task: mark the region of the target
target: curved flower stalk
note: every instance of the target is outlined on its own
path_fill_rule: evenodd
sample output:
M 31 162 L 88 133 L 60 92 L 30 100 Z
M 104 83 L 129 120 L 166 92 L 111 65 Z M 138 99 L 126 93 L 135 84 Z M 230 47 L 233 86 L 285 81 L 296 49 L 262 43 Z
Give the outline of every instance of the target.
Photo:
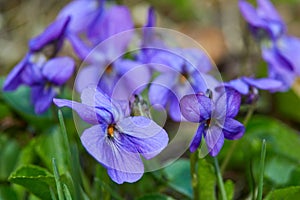
M 141 116 L 129 116 L 128 102 L 113 100 L 98 90 L 93 88 L 86 88 L 82 93 L 81 97 L 82 103 L 78 103 L 73 101 L 61 99 L 54 99 L 54 103 L 60 107 L 66 106 L 71 108 L 76 111 L 81 118 L 86 122 L 93 125 L 84 131 L 81 136 L 82 144 L 91 155 L 106 168 L 109 175 L 112 180 L 120 184 L 124 182 L 134 182 L 140 179 L 144 172 L 144 168 L 141 157 L 142 156 L 146 159 L 151 159 L 160 153 L 168 145 L 168 136 L 164 129 L 148 118 Z
M 279 14 L 275 8 L 269 0 L 257 0 L 258 6 L 256 9 L 250 4 L 244 0 L 240 0 L 239 3 L 240 10 L 243 16 L 249 25 L 250 29 L 255 37 L 260 43 L 262 51 L 262 56 L 264 60 L 268 63 L 269 69 L 269 77 L 278 80 L 282 82 L 282 86 L 275 91 L 285 91 L 289 89 L 294 82 L 296 76 L 300 76 L 300 59 L 297 52 L 300 52 L 300 39 L 292 36 L 287 35 L 287 29 L 285 24 Z
M 46 28 L 45 31 L 38 36 L 30 40 L 29 45 L 29 51 L 19 64 L 17 64 L 7 77 L 4 83 L 3 89 L 6 91 L 11 91 L 16 89 L 23 84 L 31 87 L 31 100 L 34 105 L 36 114 L 40 114 L 47 110 L 52 103 L 52 99 L 57 95 L 58 91 L 57 91 L 73 74 L 75 67 L 74 61 L 69 57 L 55 57 L 62 47 L 65 37 L 65 33 L 71 17 L 64 17 L 66 18 L 61 18 L 55 21 Z
M 169 114 L 171 118 L 175 121 L 182 121 L 182 116 L 180 112 L 179 101 L 184 95 L 191 94 L 199 92 L 206 91 L 212 83 L 210 82 L 218 82 L 206 74 L 212 68 L 211 63 L 209 59 L 204 52 L 197 49 L 170 49 L 170 51 L 162 50 L 157 50 L 156 54 L 152 57 L 151 62 L 151 66 L 158 71 L 162 73 L 154 79 L 149 89 L 149 100 L 152 105 L 158 104 L 164 107 L 169 106 Z
M 235 90 L 231 88 L 225 87 L 225 91 L 223 91 L 216 101 L 213 100 L 201 93 L 187 95 L 182 98 L 180 102 L 180 106 L 182 114 L 187 120 L 192 122 L 199 123 L 198 129 L 190 145 L 190 151 L 193 152 L 199 147 L 203 136 L 204 137 L 208 150 L 211 156 L 217 156 L 221 149 L 224 143 L 224 139 L 234 140 L 242 137 L 245 131 L 243 124 L 233 118 L 238 114 L 240 106 L 241 98 L 240 94 Z

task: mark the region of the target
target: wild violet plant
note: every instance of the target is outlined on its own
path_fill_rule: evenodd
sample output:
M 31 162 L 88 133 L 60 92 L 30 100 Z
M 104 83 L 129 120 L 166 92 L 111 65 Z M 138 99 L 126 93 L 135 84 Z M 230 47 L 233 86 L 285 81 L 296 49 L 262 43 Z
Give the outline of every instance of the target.
M 207 154 L 205 164 L 210 164 L 210 158 L 214 159 L 215 171 L 218 182 L 219 197 L 223 199 L 227 197 L 221 174 L 235 150 L 238 139 L 247 134 L 247 124 L 259 99 L 259 90 L 264 90 L 271 93 L 284 92 L 290 89 L 300 72 L 300 39 L 287 34 L 287 27 L 273 5 L 269 0 L 257 0 L 257 8 L 244 0 L 239 0 L 238 5 L 242 16 L 249 27 L 251 33 L 261 49 L 261 57 L 268 65 L 268 73 L 266 77 L 255 78 L 241 74 L 239 78 L 224 81 L 220 80 L 212 73 L 215 67 L 208 54 L 202 49 L 171 45 L 156 33 L 155 8 L 149 8 L 146 23 L 141 29 L 134 29 L 134 22 L 129 8 L 123 5 L 118 5 L 102 0 L 74 0 L 64 7 L 53 22 L 39 35 L 30 40 L 28 53 L 24 57 L 7 76 L 3 85 L 3 91 L 13 91 L 23 84 L 31 89 L 31 102 L 37 115 L 42 114 L 52 106 L 72 108 L 87 125 L 79 131 L 80 141 L 85 150 L 104 168 L 112 181 L 118 184 L 139 182 L 149 166 L 147 160 L 155 162 L 157 168 L 163 168 L 162 159 L 168 164 L 172 163 L 174 158 L 168 156 L 168 146 L 174 137 L 168 130 L 167 126 L 160 125 L 151 114 L 150 107 L 164 109 L 173 123 L 190 123 L 198 127 L 189 143 L 191 178 L 194 199 L 200 198 L 199 193 L 200 176 L 196 169 L 201 167 L 202 159 L 200 155 Z M 77 199 L 83 197 L 74 197 L 84 189 L 76 190 L 76 181 L 71 173 L 71 187 L 61 181 L 53 159 L 53 167 L 57 189 L 54 193 L 52 188 L 48 189 L 52 199 L 58 194 L 59 199 L 66 197 Z M 60 97 L 62 89 L 75 73 L 77 74 L 73 92 L 81 96 L 81 103 Z M 217 157 L 222 151 L 225 140 L 236 140 L 229 148 L 230 149 L 224 159 L 220 170 Z M 263 176 L 265 153 L 262 153 L 258 192 L 257 198 L 262 199 Z M 70 42 L 75 58 L 61 54 L 64 42 Z M 240 120 L 246 111 L 240 112 L 242 107 L 247 108 L 245 121 Z M 101 187 L 110 184 L 109 179 L 105 179 Z M 140 32 L 141 34 L 137 45 L 135 39 Z M 37 191 L 33 190 L 38 197 L 44 197 Z M 80 70 L 74 66 L 83 63 Z M 65 185 L 63 193 L 60 184 Z M 255 191 L 251 195 L 255 199 Z M 265 142 L 262 150 L 265 152 Z M 132 52 L 133 45 L 137 46 Z

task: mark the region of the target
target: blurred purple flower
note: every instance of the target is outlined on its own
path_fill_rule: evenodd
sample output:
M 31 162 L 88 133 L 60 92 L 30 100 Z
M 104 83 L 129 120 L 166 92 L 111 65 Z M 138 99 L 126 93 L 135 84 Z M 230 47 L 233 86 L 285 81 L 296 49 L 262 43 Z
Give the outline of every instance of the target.
M 251 103 L 257 100 L 258 96 L 258 91 L 257 89 L 263 90 L 267 90 L 271 92 L 277 91 L 282 85 L 282 82 L 279 81 L 271 78 L 263 78 L 257 79 L 249 77 L 240 77 L 242 78 L 235 79 L 223 84 L 224 85 L 228 87 L 230 87 L 236 90 L 241 94 L 247 96 L 247 103 Z
M 269 0 L 257 0 L 258 4 L 257 10 L 249 3 L 244 0 L 240 0 L 239 5 L 241 12 L 243 16 L 249 25 L 250 29 L 254 35 L 256 39 L 258 39 L 261 45 L 263 59 L 268 63 L 269 67 L 269 77 L 278 80 L 282 82 L 282 86 L 276 90 L 279 91 L 285 91 L 289 89 L 293 83 L 296 76 L 300 74 L 300 58 L 297 54 L 300 50 L 300 39 L 287 35 L 287 29 L 285 24 L 275 8 Z
M 133 23 L 129 9 L 125 6 L 113 6 L 107 9 L 104 9 L 96 24 L 93 24 L 92 28 L 89 29 L 90 33 L 87 41 L 83 41 L 78 35 L 74 34 L 67 35 L 75 51 L 80 59 L 84 60 L 88 57 L 88 62 L 92 63 L 103 62 L 107 60 L 111 61 L 122 55 L 127 48 L 133 33 L 126 33 L 117 37 L 112 37 L 115 35 L 122 32 L 130 30 L 134 28 L 134 23 Z M 104 41 L 110 38 L 108 42 Z M 101 43 L 99 47 L 97 46 Z
M 214 101 L 202 93 L 187 95 L 182 98 L 180 102 L 180 106 L 182 114 L 187 120 L 192 122 L 199 123 L 198 129 L 190 145 L 190 151 L 193 152 L 198 148 L 201 142 L 203 135 L 205 140 L 208 150 L 211 156 L 216 156 L 221 149 L 224 143 L 224 138 L 231 140 L 238 139 L 243 136 L 245 129 L 243 125 L 238 121 L 233 118 L 238 114 L 240 106 L 241 98 L 240 94 L 235 90 L 231 88 L 225 87 L 225 91 L 220 95 L 216 101 Z
M 205 77 L 209 75 L 204 74 L 212 68 L 211 63 L 209 59 L 204 52 L 196 49 L 177 49 L 168 51 L 164 50 L 158 50 L 157 48 L 157 53 L 153 56 L 150 62 L 154 67 L 155 70 L 161 72 L 151 83 L 149 90 L 149 98 L 151 105 L 160 105 L 164 107 L 169 106 L 169 112 L 170 116 L 174 121 L 178 121 L 182 120 L 182 116 L 180 112 L 179 101 L 184 95 L 200 92 L 206 91 L 208 87 Z
M 73 0 L 63 8 L 60 12 L 57 17 L 58 19 L 63 18 L 70 16 L 72 20 L 71 21 L 68 27 L 68 30 L 69 34 L 76 34 L 87 33 L 95 27 L 97 26 L 97 21 L 101 20 L 101 16 L 104 10 L 104 4 L 105 0 Z
M 66 106 L 71 108 L 76 111 L 81 118 L 86 122 L 92 124 L 93 126 L 85 130 L 81 136 L 81 140 L 83 145 L 92 156 L 106 168 L 108 173 L 112 180 L 119 184 L 126 182 L 134 182 L 140 179 L 144 172 L 144 166 L 140 155 L 147 159 L 151 159 L 160 153 L 168 144 L 168 136 L 164 129 L 148 118 L 140 116 L 129 117 L 128 102 L 112 100 L 104 94 L 93 88 L 87 88 L 82 92 L 81 97 L 82 103 L 60 99 L 54 99 L 54 103 L 60 107 Z
M 55 21 L 46 28 L 45 31 L 36 37 L 30 40 L 29 45 L 29 50 L 27 54 L 20 63 L 17 64 L 7 77 L 4 83 L 3 89 L 6 91 L 11 91 L 17 89 L 22 83 L 31 87 L 31 98 L 35 108 L 35 112 L 38 114 L 42 113 L 48 109 L 52 102 L 53 97 L 57 96 L 57 91 L 73 74 L 75 66 L 73 59 L 66 57 L 55 57 L 58 52 L 61 48 L 65 37 L 65 31 L 70 20 L 69 16 Z
M 142 86 L 144 88 L 151 78 L 150 70 L 145 66 L 141 66 L 142 63 L 127 59 L 120 58 L 125 53 L 132 36 L 133 32 L 129 31 L 125 32 L 124 31 L 132 29 L 134 25 L 128 8 L 124 6 L 114 6 L 104 11 L 101 22 L 98 25 L 97 30 L 94 30 L 95 36 L 96 34 L 99 40 L 93 44 L 97 46 L 87 46 L 79 37 L 71 36 L 71 41 L 80 58 L 85 60 L 89 65 L 83 68 L 78 74 L 76 82 L 76 90 L 80 92 L 89 85 L 98 85 L 100 89 L 110 96 L 114 94 L 114 98 L 127 100 Z

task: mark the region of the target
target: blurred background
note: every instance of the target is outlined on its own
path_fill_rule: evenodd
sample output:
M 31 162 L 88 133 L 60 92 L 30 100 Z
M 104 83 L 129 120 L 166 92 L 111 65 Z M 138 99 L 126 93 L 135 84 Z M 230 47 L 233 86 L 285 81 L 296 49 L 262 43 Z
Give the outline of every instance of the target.
M 204 47 L 216 64 L 225 81 L 245 75 L 256 75 L 261 78 L 267 72 L 267 66 L 261 58 L 259 46 L 248 32 L 247 26 L 240 14 L 237 4 L 238 0 L 166 0 L 162 1 L 152 0 L 116 0 L 117 3 L 126 5 L 130 8 L 137 28 L 145 24 L 148 6 L 153 6 L 157 13 L 157 26 L 177 30 L 191 37 Z M 253 169 L 255 175 L 260 153 L 260 143 L 262 138 L 267 138 L 269 143 L 266 171 L 266 192 L 276 188 L 299 185 L 300 181 L 300 143 L 299 139 L 300 121 L 300 79 L 297 80 L 289 92 L 272 94 L 262 91 L 255 113 L 256 117 L 249 123 L 245 137 L 241 140 L 228 168 L 224 173 L 224 177 L 232 180 L 236 183 L 234 195 L 236 199 L 243 199 L 250 193 L 249 178 L 248 170 L 245 163 L 254 160 Z M 0 73 L 2 81 L 12 68 L 20 61 L 27 51 L 27 46 L 29 39 L 41 33 L 47 25 L 53 21 L 60 10 L 70 1 L 62 0 L 0 0 Z M 6 106 L 9 96 L 3 96 L 1 90 L 0 101 L 0 152 L 4 151 L 6 156 L 0 156 L 0 165 L 7 163 L 6 168 L 0 167 L 0 194 L 6 184 L 10 185 L 5 180 L 17 165 L 16 160 L 22 149 L 28 149 L 34 142 L 40 130 L 44 131 L 46 126 L 50 126 L 53 122 L 45 121 L 41 124 L 39 120 L 24 115 L 11 104 Z M 121 186 L 111 186 L 120 195 L 130 199 L 135 195 L 140 195 L 146 192 L 151 192 L 155 189 L 165 194 L 169 194 L 180 199 L 192 196 L 189 177 L 182 183 L 182 176 L 187 176 L 189 168 L 187 159 L 174 167 L 164 170 L 165 177 L 159 179 L 160 171 L 155 174 L 148 173 L 138 184 L 125 184 Z M 289 34 L 300 38 L 300 0 L 272 0 L 287 25 Z M 55 136 L 49 139 L 44 136 L 37 147 L 39 154 L 26 163 L 40 164 L 49 168 L 49 161 L 42 160 L 44 157 L 48 159 L 52 152 L 51 147 L 46 145 L 47 141 L 56 142 Z M 94 172 L 90 167 L 97 162 L 90 157 L 86 153 L 80 146 L 79 149 L 84 156 L 81 160 L 82 166 L 90 180 Z M 67 128 L 73 140 L 80 144 L 72 119 L 71 110 L 65 112 Z M 232 141 L 226 141 L 220 156 L 220 163 L 226 154 Z M 71 45 L 65 45 L 63 54 L 71 54 Z M 241 117 L 247 112 L 247 107 L 242 107 Z M 16 101 L 27 101 L 24 99 L 16 99 Z M 16 159 L 7 161 L 7 157 Z M 57 126 L 55 135 L 59 134 Z

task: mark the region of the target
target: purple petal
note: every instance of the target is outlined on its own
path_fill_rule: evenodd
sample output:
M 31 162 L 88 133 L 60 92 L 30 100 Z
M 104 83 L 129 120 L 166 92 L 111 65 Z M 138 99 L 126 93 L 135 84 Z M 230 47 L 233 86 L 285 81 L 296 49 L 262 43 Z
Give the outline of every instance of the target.
M 21 77 L 23 83 L 29 86 L 33 86 L 37 85 L 44 84 L 46 80 L 45 81 L 45 76 L 44 78 L 41 71 L 41 67 L 35 64 L 28 64 L 22 72 Z
M 230 118 L 226 118 L 223 127 L 223 132 L 226 139 L 233 140 L 238 139 L 242 137 L 245 131 L 245 128 L 243 124 L 242 124 L 238 121 L 234 119 Z
M 119 171 L 114 169 L 108 168 L 107 170 L 108 174 L 113 181 L 119 184 L 126 182 L 132 183 L 137 181 L 142 177 L 143 173 L 131 173 Z
M 268 62 L 269 66 L 269 77 L 278 80 L 282 82 L 282 87 L 275 91 L 285 91 L 289 89 L 293 83 L 296 76 L 296 75 L 292 70 L 288 62 L 287 64 L 286 60 L 277 55 L 277 52 L 273 49 L 275 48 L 263 48 L 262 51 L 262 55 L 265 61 Z
M 194 71 L 190 76 L 189 83 L 192 85 L 193 91 L 194 89 L 193 93 L 205 92 L 208 88 L 215 88 L 210 86 L 214 85 L 214 83 L 210 82 L 213 80 L 208 77 L 211 75 L 205 75 L 205 74 L 198 71 Z M 187 92 L 186 94 L 188 94 Z
M 81 31 L 86 31 L 88 27 L 98 14 L 98 12 L 100 12 L 99 8 L 99 4 L 97 1 L 93 0 L 88 0 L 90 1 L 84 0 L 75 0 L 66 5 L 60 12 L 57 17 L 58 19 L 63 18 L 70 16 L 71 20 L 68 26 L 68 30 L 74 33 L 83 32 Z
M 155 9 L 152 7 L 151 6 L 148 10 L 148 17 L 147 22 L 145 26 L 146 27 L 155 27 L 156 25 L 156 20 Z
M 210 98 L 206 97 L 204 94 L 200 93 L 198 94 L 193 94 L 184 96 L 180 101 L 180 106 L 182 114 L 188 121 L 195 122 L 203 122 L 203 121 L 208 119 L 211 117 L 211 113 L 213 108 L 213 104 Z
M 149 62 L 150 62 L 152 67 L 156 70 L 160 72 L 166 72 L 181 73 L 182 71 L 182 66 L 184 65 L 184 61 L 182 57 L 180 57 L 179 52 L 173 49 L 165 50 L 158 49 L 156 53 L 154 54 Z
M 89 34 L 89 38 L 96 43 L 97 43 L 101 42 L 114 35 L 133 28 L 134 26 L 130 13 L 129 9 L 127 7 L 123 6 L 112 6 L 110 9 L 103 13 L 102 20 L 98 21 L 99 23 L 94 25 L 90 30 Z M 119 44 L 115 43 L 113 44 L 115 44 L 114 48 L 119 48 L 123 50 L 127 47 L 130 38 L 125 37 L 125 34 L 123 40 L 115 40 L 115 42 L 120 42 Z M 127 37 L 130 34 L 126 34 Z
M 138 116 L 136 117 L 128 117 L 118 122 L 117 125 L 122 133 L 126 134 L 126 140 L 128 140 L 128 143 L 135 144 L 137 151 L 143 155 L 146 159 L 150 159 L 158 154 L 167 146 L 168 142 L 168 136 L 165 130 L 150 119 L 142 116 Z M 131 148 L 127 149 L 132 152 Z
M 250 85 L 251 85 L 259 89 L 266 90 L 268 90 L 273 91 L 278 89 L 282 86 L 282 82 L 279 81 L 274 79 L 269 78 L 253 79 L 255 78 L 242 77 L 243 81 L 244 81 Z
M 149 100 L 151 104 L 152 105 L 157 104 L 162 106 L 165 107 L 169 98 L 170 92 L 175 84 L 174 78 L 174 74 L 165 73 L 158 76 L 157 78 L 153 80 L 149 89 Z
M 90 49 L 77 35 L 71 34 L 67 34 L 67 38 L 68 38 L 75 52 L 81 60 L 85 60 L 88 56 L 91 51 L 91 47 Z
M 193 152 L 197 150 L 197 149 L 200 145 L 202 139 L 203 131 L 204 133 L 205 123 L 201 123 L 198 128 L 196 133 L 190 145 L 190 151 Z
M 45 29 L 43 33 L 36 37 L 31 40 L 30 40 L 29 44 L 31 52 L 32 51 L 39 51 L 46 45 L 57 40 L 61 39 L 61 38 L 63 35 L 70 20 L 70 17 L 66 17 L 58 19 L 51 24 Z
M 22 83 L 22 76 L 21 74 L 23 70 L 26 66 L 28 61 L 28 56 L 30 55 L 26 55 L 13 69 L 8 75 L 3 85 L 3 90 L 6 91 L 11 91 L 17 89 Z
M 95 87 L 88 87 L 82 91 L 81 96 L 82 103 L 96 108 L 94 112 L 96 112 L 100 122 L 103 121 L 107 123 L 113 122 L 117 122 L 118 120 L 123 118 L 125 116 L 129 115 L 129 107 L 128 102 L 121 101 L 115 100 L 110 99 L 109 97 L 97 88 Z
M 42 70 L 42 74 L 52 83 L 56 85 L 63 85 L 72 75 L 75 69 L 75 65 L 74 60 L 68 57 L 58 57 L 51 59 L 47 62 L 45 64 Z
M 224 90 L 218 99 L 215 104 L 216 108 L 214 113 L 212 114 L 214 115 L 213 118 L 217 118 L 220 119 L 226 117 L 224 116 L 232 118 L 236 116 L 238 114 L 240 107 L 241 100 L 241 96 L 239 92 L 234 89 L 229 87 L 225 87 L 225 92 Z
M 240 93 L 244 95 L 245 95 L 249 93 L 249 85 L 245 83 L 242 79 L 239 78 L 239 79 L 232 80 L 230 81 L 226 84 L 224 85 L 227 86 L 231 87 L 233 88 L 239 92 Z
M 41 114 L 47 110 L 51 105 L 54 97 L 56 96 L 56 92 L 55 91 L 52 87 L 46 88 L 43 87 L 45 86 L 34 86 L 36 87 L 32 87 L 31 93 L 32 101 L 34 105 L 35 111 L 35 113 L 40 114 Z
M 59 107 L 65 107 L 65 106 L 70 108 L 77 112 L 81 119 L 90 124 L 99 124 L 97 116 L 94 107 L 76 102 L 68 100 L 62 99 L 53 99 L 53 102 Z
M 281 17 L 278 13 L 276 9 L 272 3 L 268 0 L 257 0 L 258 6 L 258 12 L 261 17 L 272 20 L 277 21 L 283 24 L 285 24 L 284 23 Z
M 197 49 L 183 49 L 182 52 L 182 56 L 185 60 L 186 64 L 186 68 L 188 68 L 188 71 L 189 73 L 196 70 L 199 74 L 201 72 L 206 73 L 212 69 L 212 65 L 210 60 L 208 56 L 201 50 Z
M 180 109 L 179 101 L 176 95 L 175 94 L 171 94 L 169 98 L 169 114 L 172 119 L 173 120 L 177 122 L 180 122 L 182 119 L 182 115 Z
M 83 145 L 90 154 L 99 162 L 108 168 L 127 173 L 143 173 L 144 169 L 142 161 L 138 153 L 132 152 L 127 151 L 126 146 L 130 146 L 135 147 L 135 144 L 131 143 L 126 143 L 125 139 L 126 135 L 119 133 L 115 133 L 113 138 L 109 138 L 107 135 L 107 126 L 95 125 L 90 128 L 86 129 L 81 136 L 81 140 Z
M 293 37 L 285 36 L 280 39 L 278 43 L 278 50 L 281 56 L 282 56 L 289 62 L 292 67 L 294 72 L 298 75 L 300 75 L 300 59 L 299 55 L 300 49 L 300 39 L 295 37 Z
M 206 142 L 208 150 L 211 156 L 217 156 L 221 149 L 224 143 L 224 136 L 221 128 L 215 125 L 213 125 L 209 127 L 205 133 L 204 131 L 204 138 Z
M 239 2 L 239 6 L 241 13 L 247 22 L 251 25 L 257 27 L 264 27 L 265 29 L 266 25 L 265 23 L 258 14 L 256 10 L 251 4 L 244 0 L 240 0 Z
M 117 99 L 119 99 L 128 100 L 132 95 L 141 93 L 149 83 L 151 78 L 151 75 L 150 71 L 149 66 L 141 64 L 141 63 L 129 60 L 118 60 L 118 61 L 114 63 L 114 67 L 116 70 L 119 76 L 116 80 L 112 93 L 112 98 Z
M 101 70 L 99 66 L 94 65 L 90 65 L 83 68 L 78 72 L 75 84 L 76 90 L 77 91 L 80 93 L 86 88 L 90 86 L 97 86 L 100 76 L 97 76 L 100 74 Z

